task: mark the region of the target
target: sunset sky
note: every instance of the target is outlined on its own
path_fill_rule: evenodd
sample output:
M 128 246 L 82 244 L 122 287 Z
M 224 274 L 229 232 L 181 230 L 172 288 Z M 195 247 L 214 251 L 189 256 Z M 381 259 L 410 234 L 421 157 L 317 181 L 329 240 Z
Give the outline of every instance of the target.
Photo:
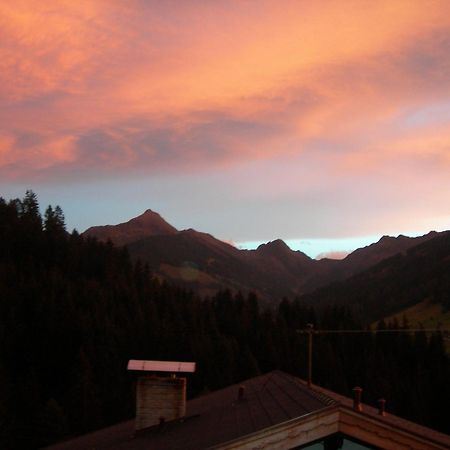
M 84 231 L 88 226 L 124 222 L 149 208 L 156 211 L 177 228 L 194 228 L 246 248 L 279 237 L 314 257 L 321 253 L 348 251 L 378 239 L 385 234 L 422 234 L 428 231 L 450 229 L 450 2 L 418 0 L 239 1 L 59 0 L 0 0 L 0 197 L 22 197 L 29 187 L 37 193 L 42 207 L 59 204 L 65 212 L 68 227 Z

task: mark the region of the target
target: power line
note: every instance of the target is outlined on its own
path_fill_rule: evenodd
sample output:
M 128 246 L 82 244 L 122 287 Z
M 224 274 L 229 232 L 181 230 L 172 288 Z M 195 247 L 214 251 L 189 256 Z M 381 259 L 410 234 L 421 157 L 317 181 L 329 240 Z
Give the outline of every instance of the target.
M 312 323 L 307 324 L 305 329 L 299 330 L 301 329 L 296 330 L 297 333 L 302 334 L 308 334 L 308 378 L 307 383 L 310 388 L 312 384 L 312 339 L 313 335 L 322 334 L 362 334 L 399 333 L 408 333 L 423 332 L 427 333 L 436 332 L 445 332 L 445 336 L 450 333 L 450 329 L 446 328 L 428 328 L 408 329 L 404 328 L 398 329 L 378 329 L 370 330 L 372 329 L 334 330 L 316 330 Z
M 296 329 L 297 333 L 304 334 L 312 333 L 313 334 L 333 334 L 364 333 L 368 334 L 381 333 L 403 333 L 426 332 L 450 332 L 450 328 L 428 328 L 406 329 L 375 329 L 371 330 L 357 329 L 350 330 L 348 329 L 334 330 L 330 330 L 310 329 L 306 329 L 302 330 L 297 330 Z

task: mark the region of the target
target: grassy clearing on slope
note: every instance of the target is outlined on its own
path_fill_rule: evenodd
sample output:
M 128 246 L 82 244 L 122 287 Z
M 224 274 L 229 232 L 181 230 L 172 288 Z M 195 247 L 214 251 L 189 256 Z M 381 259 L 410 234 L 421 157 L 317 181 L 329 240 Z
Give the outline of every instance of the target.
M 420 327 L 427 328 L 437 328 L 439 327 L 450 331 L 450 311 L 443 312 L 442 305 L 430 302 L 428 299 L 424 301 L 416 304 L 388 317 L 384 318 L 385 322 L 387 323 L 396 319 L 401 326 L 404 317 L 406 317 L 410 328 L 416 328 Z M 450 354 L 450 341 L 448 337 L 445 339 L 446 351 Z M 376 327 L 376 323 L 371 325 L 374 329 Z
M 396 318 L 401 325 L 404 316 L 409 321 L 409 326 L 415 328 L 421 326 L 425 328 L 434 328 L 439 327 L 450 328 L 450 311 L 444 312 L 442 306 L 443 305 L 432 303 L 427 300 L 403 310 L 395 314 L 385 318 L 386 323 Z

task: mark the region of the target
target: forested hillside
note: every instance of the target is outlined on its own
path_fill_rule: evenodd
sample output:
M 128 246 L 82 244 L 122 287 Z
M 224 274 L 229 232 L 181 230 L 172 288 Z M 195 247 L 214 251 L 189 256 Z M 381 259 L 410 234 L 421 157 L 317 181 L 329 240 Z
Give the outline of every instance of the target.
M 450 232 L 442 232 L 431 239 L 383 261 L 363 272 L 341 282 L 334 283 L 302 297 L 303 303 L 320 308 L 332 304 L 337 304 L 351 308 L 365 323 L 370 323 L 398 312 L 406 308 L 425 301 L 442 305 L 444 311 L 449 311 L 450 304 Z
M 210 298 L 202 299 L 191 292 L 158 282 L 141 263 L 132 263 L 125 250 L 65 231 L 64 216 L 60 208 L 48 207 L 42 219 L 36 197 L 30 190 L 22 200 L 0 201 L 0 449 L 34 449 L 61 439 L 111 424 L 134 416 L 133 375 L 126 373 L 126 362 L 130 358 L 197 361 L 197 372 L 188 379 L 189 396 L 219 388 L 276 367 L 304 378 L 306 374 L 306 336 L 297 332 L 308 323 L 314 323 L 317 328 L 360 328 L 360 324 L 345 307 L 325 307 L 319 314 L 297 302 L 281 301 L 276 309 L 262 309 L 255 295 L 242 296 L 223 291 Z M 450 362 L 444 351 L 441 334 L 427 336 L 423 332 L 409 335 L 317 335 L 314 339 L 313 379 L 315 383 L 348 395 L 353 385 L 364 387 L 364 401 L 375 403 L 379 397 L 387 398 L 387 410 L 449 433 L 447 406 L 450 402 Z

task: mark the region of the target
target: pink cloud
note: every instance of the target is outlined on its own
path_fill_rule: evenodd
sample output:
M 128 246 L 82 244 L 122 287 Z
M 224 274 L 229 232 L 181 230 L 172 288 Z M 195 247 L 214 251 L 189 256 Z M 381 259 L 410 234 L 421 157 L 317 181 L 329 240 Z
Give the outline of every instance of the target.
M 324 258 L 333 259 L 339 259 L 337 260 L 343 259 L 351 252 L 339 251 L 330 251 L 328 252 L 324 252 L 317 255 L 315 259 L 319 260 Z
M 181 2 L 175 4 L 154 2 L 63 2 L 53 3 L 21 1 L 0 5 L 0 39 L 0 120 L 4 128 L 0 144 L 0 174 L 14 180 L 71 175 L 75 177 L 109 176 L 119 172 L 194 172 L 255 161 L 308 154 L 306 161 L 332 161 L 336 174 L 375 167 L 394 157 L 420 160 L 427 151 L 445 159 L 448 143 L 446 125 L 432 133 L 422 129 L 410 138 L 400 123 L 406 111 L 419 109 L 438 98 L 449 98 L 450 83 L 447 78 L 450 49 L 445 37 L 450 29 L 450 11 L 447 2 L 435 2 L 429 9 L 412 2 L 382 2 L 362 7 L 360 2 L 331 3 L 285 2 L 281 9 L 276 2 L 259 2 L 257 10 L 250 2 L 233 4 Z

